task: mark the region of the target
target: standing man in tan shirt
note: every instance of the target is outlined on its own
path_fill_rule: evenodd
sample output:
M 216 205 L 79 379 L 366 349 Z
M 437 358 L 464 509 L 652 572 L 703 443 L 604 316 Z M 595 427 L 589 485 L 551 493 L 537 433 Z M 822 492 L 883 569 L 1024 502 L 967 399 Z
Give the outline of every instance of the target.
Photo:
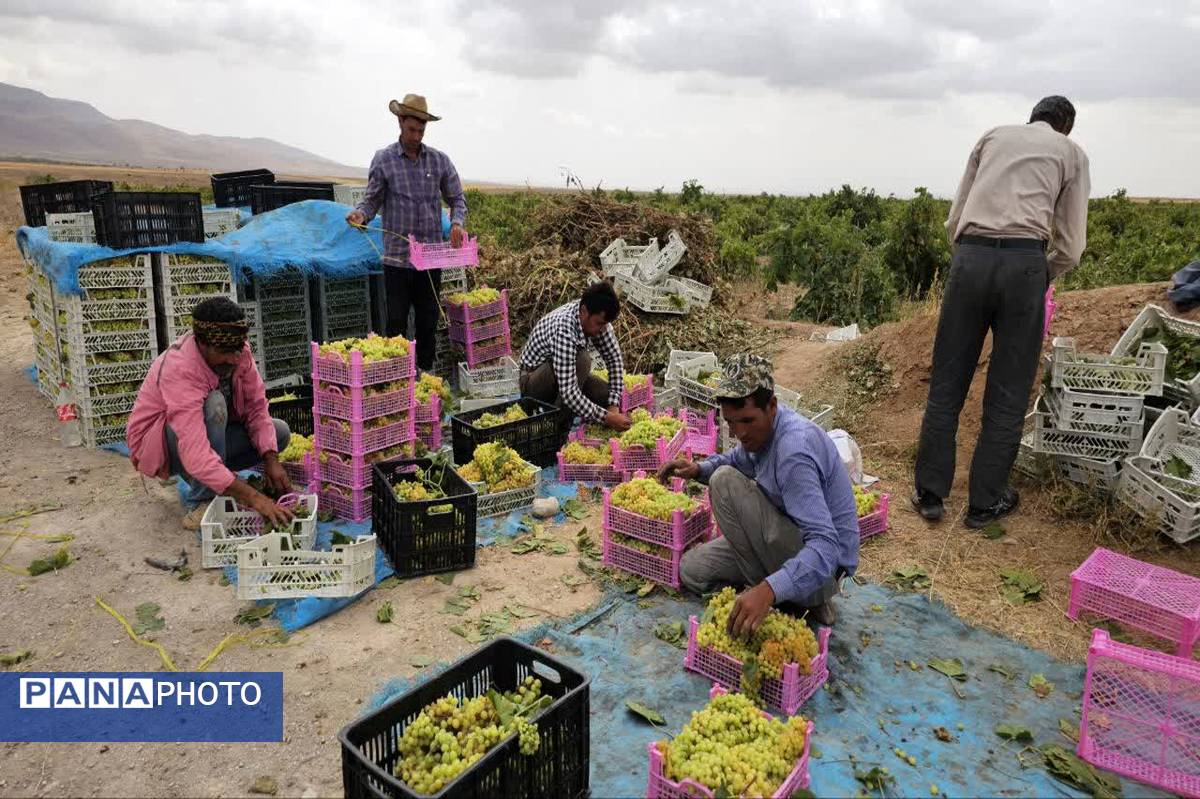
M 983 419 L 971 466 L 966 526 L 977 529 L 1015 510 L 1020 498 L 1007 481 L 1016 456 L 1044 330 L 1044 298 L 1049 282 L 1077 265 L 1085 246 L 1090 179 L 1087 155 L 1069 138 L 1076 112 L 1067 98 L 1051 95 L 1034 107 L 1028 124 L 1002 126 L 986 132 L 973 149 L 947 221 L 947 232 L 955 248 L 935 340 L 929 395 L 921 429 L 915 473 L 917 487 L 911 502 L 926 521 L 940 520 L 954 477 L 958 420 L 988 331 L 992 332 L 992 350 L 983 403 Z

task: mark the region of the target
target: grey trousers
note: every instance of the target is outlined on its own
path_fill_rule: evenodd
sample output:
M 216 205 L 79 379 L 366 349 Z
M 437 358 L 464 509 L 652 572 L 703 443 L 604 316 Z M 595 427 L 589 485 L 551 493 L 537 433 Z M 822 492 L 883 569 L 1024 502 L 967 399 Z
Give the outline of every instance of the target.
M 804 547 L 805 535 L 792 520 L 777 509 L 753 481 L 731 466 L 723 466 L 715 470 L 708 483 L 714 515 L 722 533 L 721 537 L 691 549 L 683 555 L 680 565 L 681 584 L 692 593 L 705 594 L 729 585 L 739 588 L 757 585 L 779 569 Z M 800 607 L 817 607 L 832 598 L 838 592 L 838 582 L 835 576 L 827 581 L 817 592 L 796 602 Z
M 975 372 L 986 334 L 992 332 L 992 350 L 987 373 L 982 422 L 971 465 L 969 489 L 969 506 L 980 508 L 990 507 L 1003 495 L 1018 449 L 1043 337 L 1044 296 L 1049 282 L 1046 256 L 1038 250 L 1004 249 L 973 245 L 957 246 L 942 305 L 935 341 L 928 399 L 921 428 L 915 474 L 917 486 L 943 498 L 949 495 L 955 472 L 956 438 L 959 416 Z
M 209 443 L 226 467 L 233 471 L 251 468 L 261 461 L 261 456 L 255 448 L 244 425 L 238 421 L 230 422 L 226 400 L 218 389 L 208 393 L 204 405 L 204 417 Z M 171 474 L 183 477 L 189 488 L 185 501 L 195 503 L 211 500 L 214 496 L 213 490 L 188 474 L 181 463 L 178 451 L 178 438 L 169 425 L 164 429 Z M 289 426 L 281 419 L 272 419 L 275 427 L 277 440 L 277 452 L 282 452 L 290 440 Z
M 519 377 L 520 395 L 563 407 L 563 403 L 556 376 L 552 364 L 547 362 L 528 372 L 523 371 Z M 577 356 L 577 378 L 583 394 L 590 400 L 603 408 L 608 408 L 608 383 L 591 374 L 592 360 L 587 351 L 581 349 Z

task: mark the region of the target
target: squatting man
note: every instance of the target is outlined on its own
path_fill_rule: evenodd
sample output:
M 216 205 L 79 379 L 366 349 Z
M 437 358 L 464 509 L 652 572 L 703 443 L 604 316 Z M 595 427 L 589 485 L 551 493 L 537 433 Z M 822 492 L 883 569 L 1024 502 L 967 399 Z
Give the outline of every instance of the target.
M 731 357 L 716 391 L 723 417 L 739 443 L 731 452 L 713 455 L 700 463 L 682 459 L 669 462 L 658 471 L 660 481 L 675 476 L 708 484 L 714 516 L 722 535 L 685 553 L 680 564 L 680 581 L 685 588 L 699 595 L 727 586 L 742 589 L 730 614 L 729 633 L 745 637 L 755 630 L 772 607 L 805 614 L 814 623 L 831 626 L 836 617 L 832 600 L 843 577 L 853 574 L 858 564 L 859 530 L 852 484 L 835 444 L 823 429 L 793 410 L 778 403 L 770 363 L 759 356 L 743 354 Z

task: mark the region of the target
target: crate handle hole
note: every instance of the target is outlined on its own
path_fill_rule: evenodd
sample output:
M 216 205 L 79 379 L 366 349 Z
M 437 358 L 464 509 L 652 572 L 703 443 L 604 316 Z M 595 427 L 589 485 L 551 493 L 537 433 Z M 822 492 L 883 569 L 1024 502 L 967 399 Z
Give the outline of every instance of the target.
M 562 678 L 559 672 L 550 666 L 540 661 L 533 661 L 532 666 L 532 671 L 540 677 L 556 684 L 562 683 Z

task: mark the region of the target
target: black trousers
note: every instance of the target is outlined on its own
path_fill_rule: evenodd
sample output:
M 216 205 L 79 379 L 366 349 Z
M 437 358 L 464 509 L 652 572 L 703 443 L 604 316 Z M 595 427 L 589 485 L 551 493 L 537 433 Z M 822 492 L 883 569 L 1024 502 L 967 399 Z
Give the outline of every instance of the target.
M 1003 493 L 1019 447 L 1026 412 L 1043 339 L 1044 296 L 1048 286 L 1048 268 L 1044 252 L 1034 249 L 1008 249 L 962 244 L 956 248 L 942 304 L 934 348 L 929 394 L 921 429 L 915 475 L 917 486 L 943 498 L 949 495 L 955 473 L 956 439 L 959 415 L 970 387 L 987 332 L 992 332 L 992 352 L 988 368 L 981 428 L 972 459 L 969 488 L 969 504 L 980 509 L 994 504 Z
M 439 296 L 441 281 L 441 270 L 420 271 L 410 268 L 384 265 L 387 301 L 386 332 L 388 336 L 407 335 L 410 307 L 415 313 L 416 351 L 417 368 L 428 372 L 433 368 L 436 351 L 436 331 L 441 310 Z

